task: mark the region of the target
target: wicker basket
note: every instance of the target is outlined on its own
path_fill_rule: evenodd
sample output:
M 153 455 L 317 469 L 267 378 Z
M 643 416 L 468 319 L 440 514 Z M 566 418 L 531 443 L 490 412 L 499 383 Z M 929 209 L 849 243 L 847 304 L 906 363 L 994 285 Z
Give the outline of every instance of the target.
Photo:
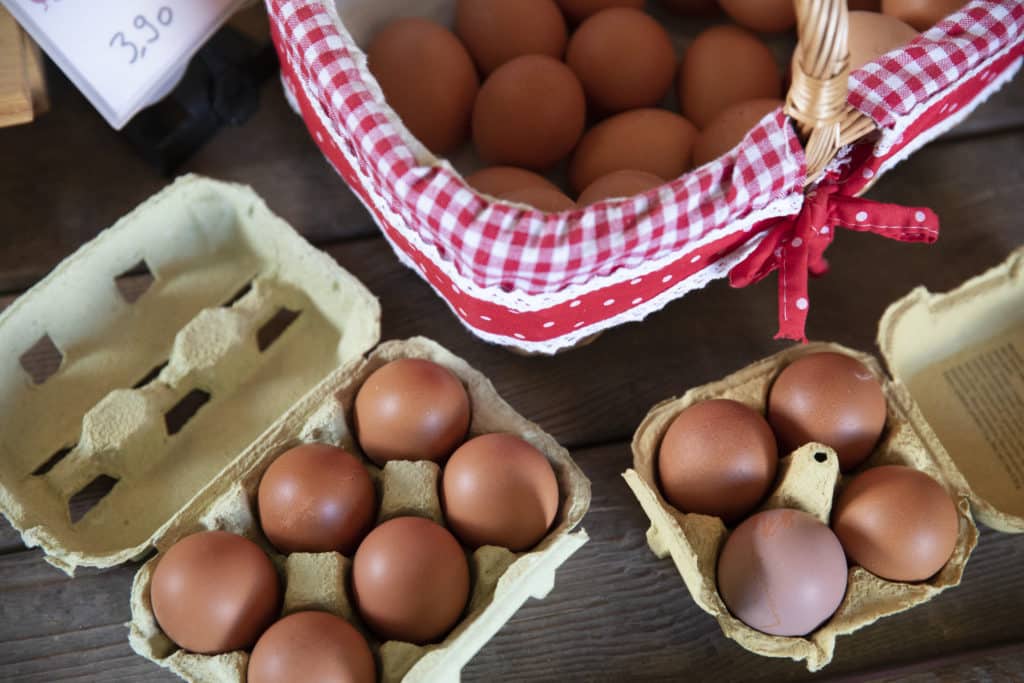
M 337 9 L 331 0 L 266 0 L 285 89 L 324 155 L 365 203 L 401 260 L 428 281 L 466 327 L 485 340 L 531 352 L 555 353 L 617 324 L 641 319 L 673 300 L 722 276 L 741 287 L 779 269 L 780 337 L 803 339 L 808 306 L 807 278 L 825 271 L 824 253 L 838 225 L 904 240 L 931 242 L 937 237 L 937 219 L 928 209 L 876 204 L 856 197 L 888 169 L 959 121 L 1014 74 L 1021 64 L 1024 8 L 1018 0 L 975 0 L 907 45 L 848 75 L 846 3 L 842 0 L 796 0 L 799 40 L 792 62 L 792 85 L 784 107 L 764 118 L 736 149 L 648 193 L 560 213 L 548 213 L 487 197 L 470 188 L 446 160 L 435 158 L 407 131 L 383 97 L 360 47 L 385 20 L 411 11 L 397 0 L 350 0 Z M 455 5 L 453 0 L 419 2 L 411 12 L 444 19 Z

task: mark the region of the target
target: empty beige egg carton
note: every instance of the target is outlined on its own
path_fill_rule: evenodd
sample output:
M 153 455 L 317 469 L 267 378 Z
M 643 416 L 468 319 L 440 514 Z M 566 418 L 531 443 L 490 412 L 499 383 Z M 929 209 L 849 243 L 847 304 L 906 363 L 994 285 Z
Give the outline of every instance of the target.
M 0 508 L 28 546 L 41 546 L 49 562 L 71 574 L 78 565 L 107 567 L 142 556 L 202 495 L 202 491 L 251 443 L 335 367 L 366 352 L 379 339 L 379 303 L 362 284 L 284 223 L 248 188 L 187 175 L 153 197 L 76 252 L 0 314 Z M 100 500 L 80 517 L 82 491 Z
M 958 584 L 979 535 L 970 512 L 969 492 L 963 479 L 947 468 L 947 454 L 903 385 L 887 378 L 874 357 L 831 343 L 814 343 L 791 348 L 759 361 L 719 381 L 691 389 L 680 398 L 669 399 L 653 407 L 635 433 L 632 445 L 634 464 L 623 476 L 651 522 L 647 537 L 651 550 L 660 558 L 671 557 L 697 605 L 717 619 L 725 635 L 756 654 L 805 661 L 809 671 L 819 670 L 833 659 L 836 636 L 851 633 L 883 617 L 909 609 Z M 886 581 L 857 566 L 851 567 L 846 594 L 835 615 L 807 637 L 786 637 L 769 635 L 753 629 L 730 614 L 717 590 L 716 573 L 718 554 L 729 532 L 719 517 L 680 512 L 662 497 L 656 478 L 656 460 L 662 438 L 677 415 L 689 405 L 715 398 L 734 399 L 765 415 L 768 393 L 776 375 L 786 366 L 803 355 L 825 351 L 841 352 L 863 362 L 882 383 L 888 406 L 887 426 L 879 443 L 862 468 L 891 464 L 906 465 L 925 472 L 945 487 L 955 501 L 961 522 L 956 548 L 944 568 L 926 582 L 912 584 Z M 834 450 L 818 444 L 808 444 L 781 460 L 776 487 L 761 509 L 788 507 L 804 510 L 828 523 L 835 492 L 843 487 Z
M 429 339 L 415 338 L 382 344 L 366 360 L 341 367 L 258 440 L 205 490 L 189 514 L 179 516 L 156 544 L 161 553 L 186 534 L 218 528 L 247 536 L 268 550 L 279 569 L 285 589 L 283 614 L 310 609 L 329 611 L 360 626 L 377 654 L 382 681 L 458 681 L 461 668 L 529 597 L 543 598 L 553 586 L 556 569 L 588 539 L 584 531 L 573 532 L 589 506 L 590 484 L 562 447 L 536 426 L 520 416 L 498 396 L 488 379 Z M 277 456 L 300 443 L 326 442 L 360 454 L 350 426 L 352 405 L 361 383 L 378 367 L 397 358 L 425 358 L 450 369 L 468 389 L 472 411 L 470 437 L 491 432 L 505 432 L 520 436 L 544 453 L 554 467 L 562 503 L 551 531 L 536 547 L 524 554 L 486 545 L 469 554 L 473 593 L 462 619 L 442 642 L 423 647 L 397 641 L 379 642 L 361 624 L 348 593 L 350 559 L 335 553 L 277 555 L 260 531 L 255 508 L 257 490 L 264 471 Z M 248 653 L 240 651 L 217 656 L 197 655 L 178 649 L 160 630 L 152 611 L 148 589 L 159 555 L 145 564 L 135 577 L 132 593 L 131 643 L 135 651 L 191 681 L 245 681 Z M 375 481 L 380 502 L 378 523 L 397 516 L 418 515 L 445 524 L 437 489 L 442 468 L 431 462 L 389 462 L 382 470 L 363 458 Z

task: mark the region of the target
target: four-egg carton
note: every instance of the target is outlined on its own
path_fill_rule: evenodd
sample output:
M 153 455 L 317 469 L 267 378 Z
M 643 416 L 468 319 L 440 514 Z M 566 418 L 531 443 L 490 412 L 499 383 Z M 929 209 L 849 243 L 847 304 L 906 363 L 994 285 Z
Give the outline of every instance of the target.
M 537 447 L 554 466 L 562 504 L 549 534 L 531 552 L 517 553 L 485 546 L 472 554 L 473 593 L 465 615 L 443 642 L 423 648 L 405 643 L 379 644 L 382 680 L 458 680 L 460 669 L 530 596 L 541 598 L 552 588 L 556 569 L 588 539 L 578 525 L 589 505 L 589 483 L 564 449 L 502 400 L 485 377 L 435 343 L 421 338 L 381 345 L 364 359 L 380 338 L 380 304 L 363 285 L 283 223 L 249 188 L 187 176 L 152 198 L 70 257 L 0 315 L 0 508 L 30 546 L 42 546 L 48 562 L 71 574 L 77 566 L 107 567 L 142 557 L 153 547 L 162 552 L 182 536 L 203 529 L 221 528 L 251 537 L 269 549 L 256 524 L 252 501 L 262 472 L 285 449 L 303 442 L 327 442 L 360 453 L 348 426 L 352 400 L 363 378 L 386 361 L 401 357 L 425 357 L 450 369 L 467 387 L 472 409 L 471 435 L 496 431 L 514 433 Z M 132 593 L 131 643 L 137 652 L 191 680 L 244 680 L 246 653 L 200 656 L 180 651 L 159 630 L 148 602 L 148 584 L 156 557 L 139 569 Z M 320 608 L 356 621 L 346 589 L 349 561 L 336 553 L 273 555 L 285 583 L 285 611 Z M 443 520 L 437 496 L 438 466 L 397 461 L 380 470 L 367 463 L 377 485 L 381 519 L 408 513 Z M 77 520 L 77 494 L 98 479 L 117 483 Z
M 1012 417 L 1013 401 L 986 403 L 989 414 L 970 404 L 976 397 L 1000 391 L 1024 397 L 1024 249 L 1019 249 L 1004 263 L 947 294 L 934 295 L 921 288 L 889 307 L 880 324 L 879 345 L 893 377 L 888 377 L 874 356 L 826 342 L 794 347 L 754 363 L 718 381 L 695 388 L 651 408 L 633 438 L 633 467 L 623 475 L 651 522 L 647 541 L 658 558 L 671 557 L 698 606 L 716 618 L 725 634 L 749 650 L 762 655 L 805 661 L 812 672 L 826 666 L 833 657 L 836 637 L 856 631 L 885 616 L 907 610 L 958 584 L 979 535 L 973 517 L 1002 532 L 1024 532 L 1024 499 L 1019 492 L 1024 474 L 1016 464 L 1024 453 L 1008 453 L 993 436 L 991 415 Z M 782 460 L 774 490 L 762 508 L 791 507 L 811 513 L 827 524 L 834 497 L 854 474 L 875 466 L 898 464 L 921 470 L 941 484 L 954 499 L 961 522 L 956 546 L 947 564 L 926 582 L 907 583 L 884 580 L 857 566 L 851 568 L 846 595 L 835 615 L 806 637 L 780 637 L 759 632 L 730 615 L 716 587 L 717 558 L 729 531 L 719 517 L 681 512 L 665 500 L 658 485 L 656 457 L 667 428 L 683 409 L 700 401 L 717 398 L 736 399 L 764 416 L 773 380 L 783 368 L 803 355 L 828 350 L 852 356 L 868 367 L 882 385 L 888 411 L 885 431 L 868 460 L 848 476 L 840 476 L 835 451 L 820 444 L 807 444 Z M 1002 429 L 1012 430 L 1013 419 L 1005 419 Z

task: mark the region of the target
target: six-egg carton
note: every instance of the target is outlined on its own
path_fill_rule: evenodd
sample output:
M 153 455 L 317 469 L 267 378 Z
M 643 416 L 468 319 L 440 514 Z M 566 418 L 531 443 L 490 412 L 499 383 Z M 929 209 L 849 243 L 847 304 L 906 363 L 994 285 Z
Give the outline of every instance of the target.
M 481 548 L 471 560 L 475 588 L 467 614 L 443 643 L 426 648 L 390 642 L 379 647 L 384 679 L 457 680 L 462 667 L 530 595 L 543 597 L 553 585 L 555 569 L 588 539 L 582 530 L 570 534 L 589 506 L 589 482 L 552 438 L 511 410 L 482 375 L 428 339 L 384 344 L 363 360 L 379 339 L 380 306 L 370 292 L 327 255 L 310 246 L 247 188 L 191 176 L 180 179 L 84 246 L 0 315 L 0 508 L 29 546 L 42 546 L 48 562 L 71 574 L 77 566 L 112 566 L 167 547 L 182 536 L 203 528 L 224 528 L 260 539 L 251 503 L 260 474 L 282 450 L 302 442 L 324 441 L 359 452 L 346 425 L 352 398 L 363 377 L 391 357 L 426 356 L 452 370 L 466 385 L 473 407 L 471 432 L 513 432 L 533 444 L 553 462 L 563 503 L 551 532 L 533 551 L 515 555 L 504 549 Z M 159 631 L 149 609 L 146 589 L 154 561 L 140 569 L 133 592 L 132 646 L 143 655 L 193 680 L 243 680 L 245 653 L 200 657 L 178 651 Z M 285 611 L 314 606 L 351 618 L 344 586 L 348 561 L 331 553 L 277 558 L 286 583 Z M 396 463 L 375 474 L 384 516 L 410 513 L 439 519 L 436 465 Z M 117 482 L 79 519 L 79 491 L 93 491 L 98 481 Z
M 223 529 L 251 538 L 270 552 L 281 573 L 285 590 L 283 615 L 310 609 L 328 611 L 360 625 L 349 592 L 350 559 L 338 553 L 294 553 L 286 556 L 276 554 L 260 531 L 254 503 L 262 474 L 277 456 L 300 443 L 323 442 L 361 453 L 351 428 L 352 405 L 360 385 L 371 373 L 385 363 L 400 358 L 425 358 L 448 368 L 463 382 L 469 393 L 472 413 L 469 438 L 492 431 L 516 434 L 540 450 L 550 460 L 559 483 L 560 509 L 552 529 L 536 547 L 525 553 L 484 545 L 470 554 L 472 593 L 466 612 L 451 634 L 438 644 L 422 646 L 396 641 L 378 642 L 364 629 L 379 656 L 382 681 L 456 681 L 462 667 L 528 597 L 543 598 L 553 585 L 556 568 L 587 540 L 585 532 L 570 533 L 585 513 L 589 503 L 589 483 L 565 451 L 552 438 L 514 412 L 483 375 L 430 340 L 417 338 L 380 344 L 365 361 L 351 363 L 337 370 L 286 415 L 275 429 L 263 435 L 205 495 L 195 514 L 178 521 L 171 533 L 155 541 L 161 553 L 184 535 L 204 530 Z M 191 654 L 177 648 L 158 628 L 149 599 L 150 578 L 159 556 L 146 563 L 136 576 L 132 593 L 131 643 L 136 652 L 194 681 L 243 681 L 248 656 L 244 651 L 215 656 Z M 389 462 L 382 470 L 363 458 L 376 484 L 380 506 L 377 523 L 399 516 L 416 515 L 444 524 L 444 515 L 437 491 L 442 468 L 432 462 Z
M 809 670 L 818 670 L 832 661 L 836 636 L 851 633 L 883 617 L 909 609 L 958 584 L 979 535 L 973 517 L 1002 532 L 1024 532 L 1024 496 L 1019 495 L 1024 475 L 1017 468 L 1021 453 L 1006 451 L 1007 437 L 997 429 L 1013 430 L 1015 402 L 994 400 L 1000 391 L 1012 396 L 1024 396 L 1024 251 L 1021 247 L 1003 263 L 946 294 L 933 294 L 921 287 L 889 307 L 879 324 L 878 343 L 892 376 L 888 377 L 875 357 L 831 343 L 816 343 L 791 348 L 756 362 L 716 382 L 697 387 L 653 407 L 633 435 L 633 467 L 623 475 L 650 520 L 647 543 L 659 558 L 671 557 L 697 605 L 717 619 L 725 635 L 757 654 L 805 661 Z M 847 477 L 874 466 L 900 464 L 926 472 L 952 495 L 961 521 L 955 550 L 942 570 L 925 582 L 906 583 L 883 580 L 860 567 L 851 567 L 846 595 L 836 613 L 807 637 L 772 636 L 748 627 L 730 614 L 716 588 L 717 557 L 729 531 L 718 517 L 681 512 L 664 499 L 657 483 L 656 458 L 663 436 L 676 416 L 686 407 L 713 398 L 735 399 L 764 415 L 771 384 L 782 369 L 802 355 L 828 350 L 852 356 L 867 366 L 882 384 L 888 411 L 885 431 L 869 459 Z M 833 450 L 818 444 L 807 444 L 782 460 L 773 492 L 762 508 L 790 507 L 803 510 L 827 522 L 832 503 L 845 484 Z

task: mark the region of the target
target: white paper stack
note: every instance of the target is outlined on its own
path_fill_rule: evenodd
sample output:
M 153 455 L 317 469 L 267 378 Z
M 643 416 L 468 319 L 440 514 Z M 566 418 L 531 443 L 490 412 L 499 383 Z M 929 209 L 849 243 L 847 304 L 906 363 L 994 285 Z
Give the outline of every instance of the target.
M 113 128 L 120 129 L 140 110 L 156 102 L 170 92 L 182 77 L 192 56 L 245 0 L 0 0 L 23 27 L 91 102 Z

